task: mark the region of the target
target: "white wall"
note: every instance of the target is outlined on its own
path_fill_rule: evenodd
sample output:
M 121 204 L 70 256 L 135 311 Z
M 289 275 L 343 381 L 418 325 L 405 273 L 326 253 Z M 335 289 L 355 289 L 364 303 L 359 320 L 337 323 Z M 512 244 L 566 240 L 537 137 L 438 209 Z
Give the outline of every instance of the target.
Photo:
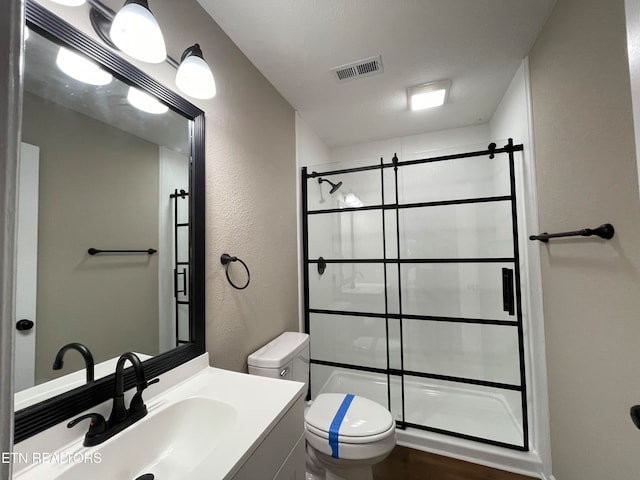
M 556 480 L 626 480 L 638 478 L 640 470 L 640 432 L 629 419 L 629 407 L 640 402 L 639 364 L 640 312 L 640 203 L 638 197 L 637 162 L 625 27 L 625 0 L 559 0 L 530 53 L 530 64 L 536 177 L 540 227 L 542 231 L 558 232 L 596 226 L 609 221 L 615 228 L 615 236 L 610 240 L 583 238 L 559 240 L 540 247 L 541 254 L 553 469 Z
M 539 232 L 532 124 L 530 80 L 529 73 L 529 60 L 525 58 L 512 80 L 489 124 L 492 138 L 504 141 L 508 138 L 513 138 L 514 142 L 523 144 L 524 152 L 516 154 L 515 159 L 517 202 L 521 213 L 518 218 L 520 263 L 524 266 L 522 278 L 523 318 L 528 344 L 526 363 L 528 395 L 527 400 L 530 415 L 530 430 L 533 444 L 540 456 L 546 477 L 551 477 L 551 462 L 547 382 L 545 352 L 544 319 L 542 305 L 542 288 L 540 266 L 540 243 L 527 240 L 529 235 Z

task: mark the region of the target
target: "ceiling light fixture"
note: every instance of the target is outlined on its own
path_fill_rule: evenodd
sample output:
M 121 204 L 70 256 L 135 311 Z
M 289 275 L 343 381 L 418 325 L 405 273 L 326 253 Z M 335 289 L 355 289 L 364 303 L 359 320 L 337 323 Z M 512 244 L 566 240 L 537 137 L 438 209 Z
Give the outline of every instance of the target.
M 147 0 L 126 0 L 123 6 L 113 18 L 109 34 L 111 39 L 117 48 L 133 58 L 150 63 L 163 63 L 167 57 L 166 49 L 163 35 L 155 18 L 149 9 Z
M 204 100 L 213 98 L 216 94 L 216 85 L 211 69 L 205 60 L 199 44 L 195 44 L 184 50 L 179 63 L 173 58 L 167 55 L 165 43 L 161 30 L 155 18 L 149 9 L 148 0 L 125 0 L 123 7 L 116 13 L 99 0 L 89 0 L 90 7 L 89 16 L 91 24 L 99 38 L 110 47 L 116 50 L 120 50 L 135 59 L 150 63 L 160 63 L 165 61 L 177 70 L 175 81 L 179 90 L 190 97 Z M 78 2 L 82 0 L 60 0 L 60 2 Z
M 147 113 L 154 114 L 162 114 L 168 112 L 168 106 L 167 106 L 159 101 L 151 95 L 135 87 L 130 87 L 128 92 L 127 99 L 131 105 Z
M 56 60 L 56 64 L 64 73 L 77 80 L 84 83 L 100 86 L 109 84 L 112 80 L 112 75 L 102 69 L 96 64 L 88 59 L 64 47 L 60 47 Z
M 407 89 L 408 103 L 411 110 L 418 110 L 436 107 L 442 105 L 446 102 L 450 85 L 450 80 L 443 80 L 410 87 Z
M 213 75 L 210 68 L 204 59 L 200 45 L 196 44 L 186 49 L 181 56 L 181 61 L 175 78 L 176 86 L 184 93 L 192 97 L 200 99 L 208 99 L 213 98 L 216 94 L 216 87 Z

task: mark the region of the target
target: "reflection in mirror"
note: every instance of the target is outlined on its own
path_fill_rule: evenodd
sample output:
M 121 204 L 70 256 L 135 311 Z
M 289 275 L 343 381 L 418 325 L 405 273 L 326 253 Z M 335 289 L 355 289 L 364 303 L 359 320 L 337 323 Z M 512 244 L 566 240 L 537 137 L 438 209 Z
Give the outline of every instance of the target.
M 58 350 L 70 342 L 80 342 L 90 350 L 96 362 L 96 378 L 113 373 L 111 361 L 127 350 L 149 358 L 193 340 L 189 327 L 189 207 L 190 163 L 192 122 L 157 100 L 126 84 L 96 64 L 32 31 L 26 41 L 21 162 L 19 178 L 17 319 L 33 320 L 33 328 L 16 331 L 16 409 L 43 399 L 42 390 L 58 393 L 85 384 L 84 360 L 78 352 L 66 352 L 62 370 L 51 369 Z M 101 250 L 142 250 L 146 252 L 111 252 L 89 255 L 90 248 Z M 62 380 L 56 378 L 78 371 Z

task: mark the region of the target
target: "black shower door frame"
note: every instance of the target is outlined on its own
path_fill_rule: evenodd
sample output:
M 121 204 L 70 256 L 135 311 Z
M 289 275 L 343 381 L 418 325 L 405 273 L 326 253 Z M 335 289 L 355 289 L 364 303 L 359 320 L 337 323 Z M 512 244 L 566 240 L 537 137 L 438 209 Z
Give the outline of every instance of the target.
M 399 161 L 395 155 L 392 162 L 386 163 L 381 159 L 379 164 L 329 171 L 308 173 L 306 166 L 301 169 L 301 196 L 304 296 L 304 323 L 306 332 L 310 334 L 310 313 L 343 315 L 384 319 L 387 334 L 386 351 L 386 369 L 310 358 L 310 363 L 323 366 L 382 374 L 387 376 L 387 401 L 391 407 L 391 376 L 400 378 L 402 402 L 402 420 L 396 420 L 397 427 L 403 429 L 409 427 L 520 451 L 529 451 L 528 417 L 522 303 L 516 188 L 515 153 L 523 151 L 523 144 L 514 145 L 513 140 L 509 139 L 506 145 L 499 149 L 493 142 L 484 150 L 405 161 Z M 509 384 L 468 378 L 405 370 L 404 361 L 403 319 L 474 324 L 510 326 L 517 329 L 519 362 L 519 384 Z M 489 258 L 439 258 L 403 259 L 400 255 L 400 238 L 399 211 L 405 209 L 452 205 L 488 203 L 489 202 L 511 202 L 513 257 Z M 513 444 L 409 422 L 405 418 L 404 376 L 428 378 L 462 384 L 469 384 L 519 392 L 521 397 L 523 444 Z M 503 285 L 513 285 L 513 291 L 503 292 L 504 309 L 514 316 L 515 320 L 498 320 L 475 318 L 440 317 L 428 315 L 402 314 L 402 282 L 400 265 L 408 263 L 449 263 L 453 264 L 470 263 L 513 263 L 513 269 L 503 269 Z M 509 195 L 405 204 L 400 204 L 398 194 L 398 170 L 405 166 L 487 156 L 491 159 L 500 154 L 508 154 L 509 178 Z M 310 308 L 309 266 L 320 263 L 329 264 L 385 263 L 384 274 L 385 313 L 318 309 Z M 309 259 L 309 246 L 308 216 L 364 210 L 379 210 L 382 216 L 383 258 L 361 259 Z M 382 203 L 378 205 L 317 210 L 308 211 L 308 180 L 327 176 L 368 171 L 379 170 L 382 195 Z M 389 339 L 389 319 L 398 319 L 400 332 L 400 369 L 390 368 Z M 388 264 L 397 264 L 398 300 L 398 313 L 390 313 L 388 309 L 388 287 L 387 268 Z M 397 258 L 387 259 L 385 214 L 386 210 L 394 210 Z M 395 203 L 385 204 L 384 196 L 385 188 L 384 169 L 394 169 Z

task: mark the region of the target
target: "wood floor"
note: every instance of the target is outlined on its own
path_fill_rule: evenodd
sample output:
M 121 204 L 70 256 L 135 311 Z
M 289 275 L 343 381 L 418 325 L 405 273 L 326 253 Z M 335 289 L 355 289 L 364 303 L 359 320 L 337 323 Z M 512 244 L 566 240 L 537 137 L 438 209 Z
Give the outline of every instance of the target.
M 379 464 L 373 467 L 374 480 L 532 480 L 532 478 L 466 462 L 399 446 L 396 447 L 389 457 Z

